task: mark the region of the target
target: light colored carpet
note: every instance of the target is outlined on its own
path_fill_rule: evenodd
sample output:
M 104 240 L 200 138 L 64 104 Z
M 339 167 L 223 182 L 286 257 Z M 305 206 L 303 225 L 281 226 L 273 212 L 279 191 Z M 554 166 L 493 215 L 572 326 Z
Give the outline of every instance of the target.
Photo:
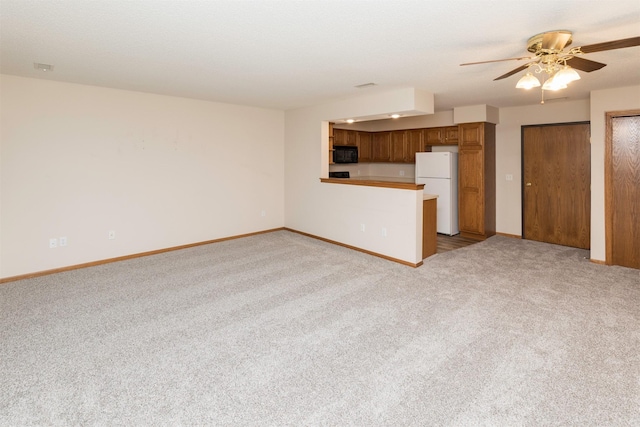
M 569 426 L 640 426 L 640 271 L 631 269 L 596 265 L 587 261 L 588 251 L 496 236 L 475 245 L 429 258 L 421 268 L 414 269 L 285 231 L 277 232 L 1 285 L 0 290 L 0 426 L 39 425 L 298 425 Z

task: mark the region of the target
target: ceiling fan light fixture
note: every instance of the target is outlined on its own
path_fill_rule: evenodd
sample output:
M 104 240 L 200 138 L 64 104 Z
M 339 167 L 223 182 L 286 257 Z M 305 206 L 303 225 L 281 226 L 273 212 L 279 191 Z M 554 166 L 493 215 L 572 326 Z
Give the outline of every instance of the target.
M 517 88 L 528 90 L 540 86 L 540 83 L 538 79 L 529 72 L 528 72 L 517 82 L 516 87 Z
M 558 90 L 567 88 L 567 84 L 558 79 L 556 79 L 556 75 L 554 75 L 545 82 L 542 86 L 542 90 L 556 91 Z
M 567 65 L 566 65 L 555 74 L 554 79 L 555 80 L 566 85 L 571 82 L 577 80 L 581 78 L 580 76 L 574 69 Z

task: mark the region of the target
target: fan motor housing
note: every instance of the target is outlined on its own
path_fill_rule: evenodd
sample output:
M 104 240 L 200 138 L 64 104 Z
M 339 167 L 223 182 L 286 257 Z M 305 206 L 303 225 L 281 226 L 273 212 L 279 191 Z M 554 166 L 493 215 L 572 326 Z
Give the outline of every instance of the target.
M 527 50 L 532 53 L 539 55 L 541 53 L 557 53 L 572 43 L 572 32 L 565 30 L 547 32 L 538 34 L 530 38 L 527 43 Z M 543 47 L 543 41 L 546 41 L 547 46 Z

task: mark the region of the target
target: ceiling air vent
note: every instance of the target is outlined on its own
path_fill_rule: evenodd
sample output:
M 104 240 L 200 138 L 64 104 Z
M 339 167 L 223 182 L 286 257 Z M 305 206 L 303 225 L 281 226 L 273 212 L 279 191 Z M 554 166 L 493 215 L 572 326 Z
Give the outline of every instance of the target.
M 371 82 L 370 83 L 360 84 L 361 85 L 356 85 L 355 88 L 361 89 L 374 86 L 377 84 Z
M 34 63 L 34 68 L 41 71 L 46 72 L 53 71 L 53 65 L 40 63 Z

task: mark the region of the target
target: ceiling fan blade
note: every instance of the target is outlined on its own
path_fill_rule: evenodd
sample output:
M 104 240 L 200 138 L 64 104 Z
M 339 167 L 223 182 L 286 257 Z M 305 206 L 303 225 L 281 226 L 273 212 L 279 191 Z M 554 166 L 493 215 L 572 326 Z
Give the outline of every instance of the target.
M 584 53 L 590 53 L 609 50 L 638 46 L 640 45 L 640 37 L 631 37 L 633 38 L 622 39 L 613 41 L 598 43 L 580 47 L 581 51 Z
M 567 31 L 557 31 L 553 32 L 549 32 L 544 34 L 542 39 L 541 48 L 549 50 L 561 50 L 569 44 L 571 43 L 571 38 L 572 34 Z
M 523 70 L 527 69 L 530 64 L 525 64 L 509 72 L 494 79 L 494 81 L 500 80 L 511 76 Z
M 516 57 L 514 58 L 508 58 L 504 59 L 492 60 L 476 62 L 466 63 L 460 64 L 460 66 L 474 65 L 479 64 L 491 63 L 507 61 L 515 60 L 534 59 L 533 57 Z
M 598 70 L 606 66 L 606 64 L 586 59 L 579 57 L 574 57 L 566 61 L 566 64 L 576 69 L 587 72 L 590 72 Z

